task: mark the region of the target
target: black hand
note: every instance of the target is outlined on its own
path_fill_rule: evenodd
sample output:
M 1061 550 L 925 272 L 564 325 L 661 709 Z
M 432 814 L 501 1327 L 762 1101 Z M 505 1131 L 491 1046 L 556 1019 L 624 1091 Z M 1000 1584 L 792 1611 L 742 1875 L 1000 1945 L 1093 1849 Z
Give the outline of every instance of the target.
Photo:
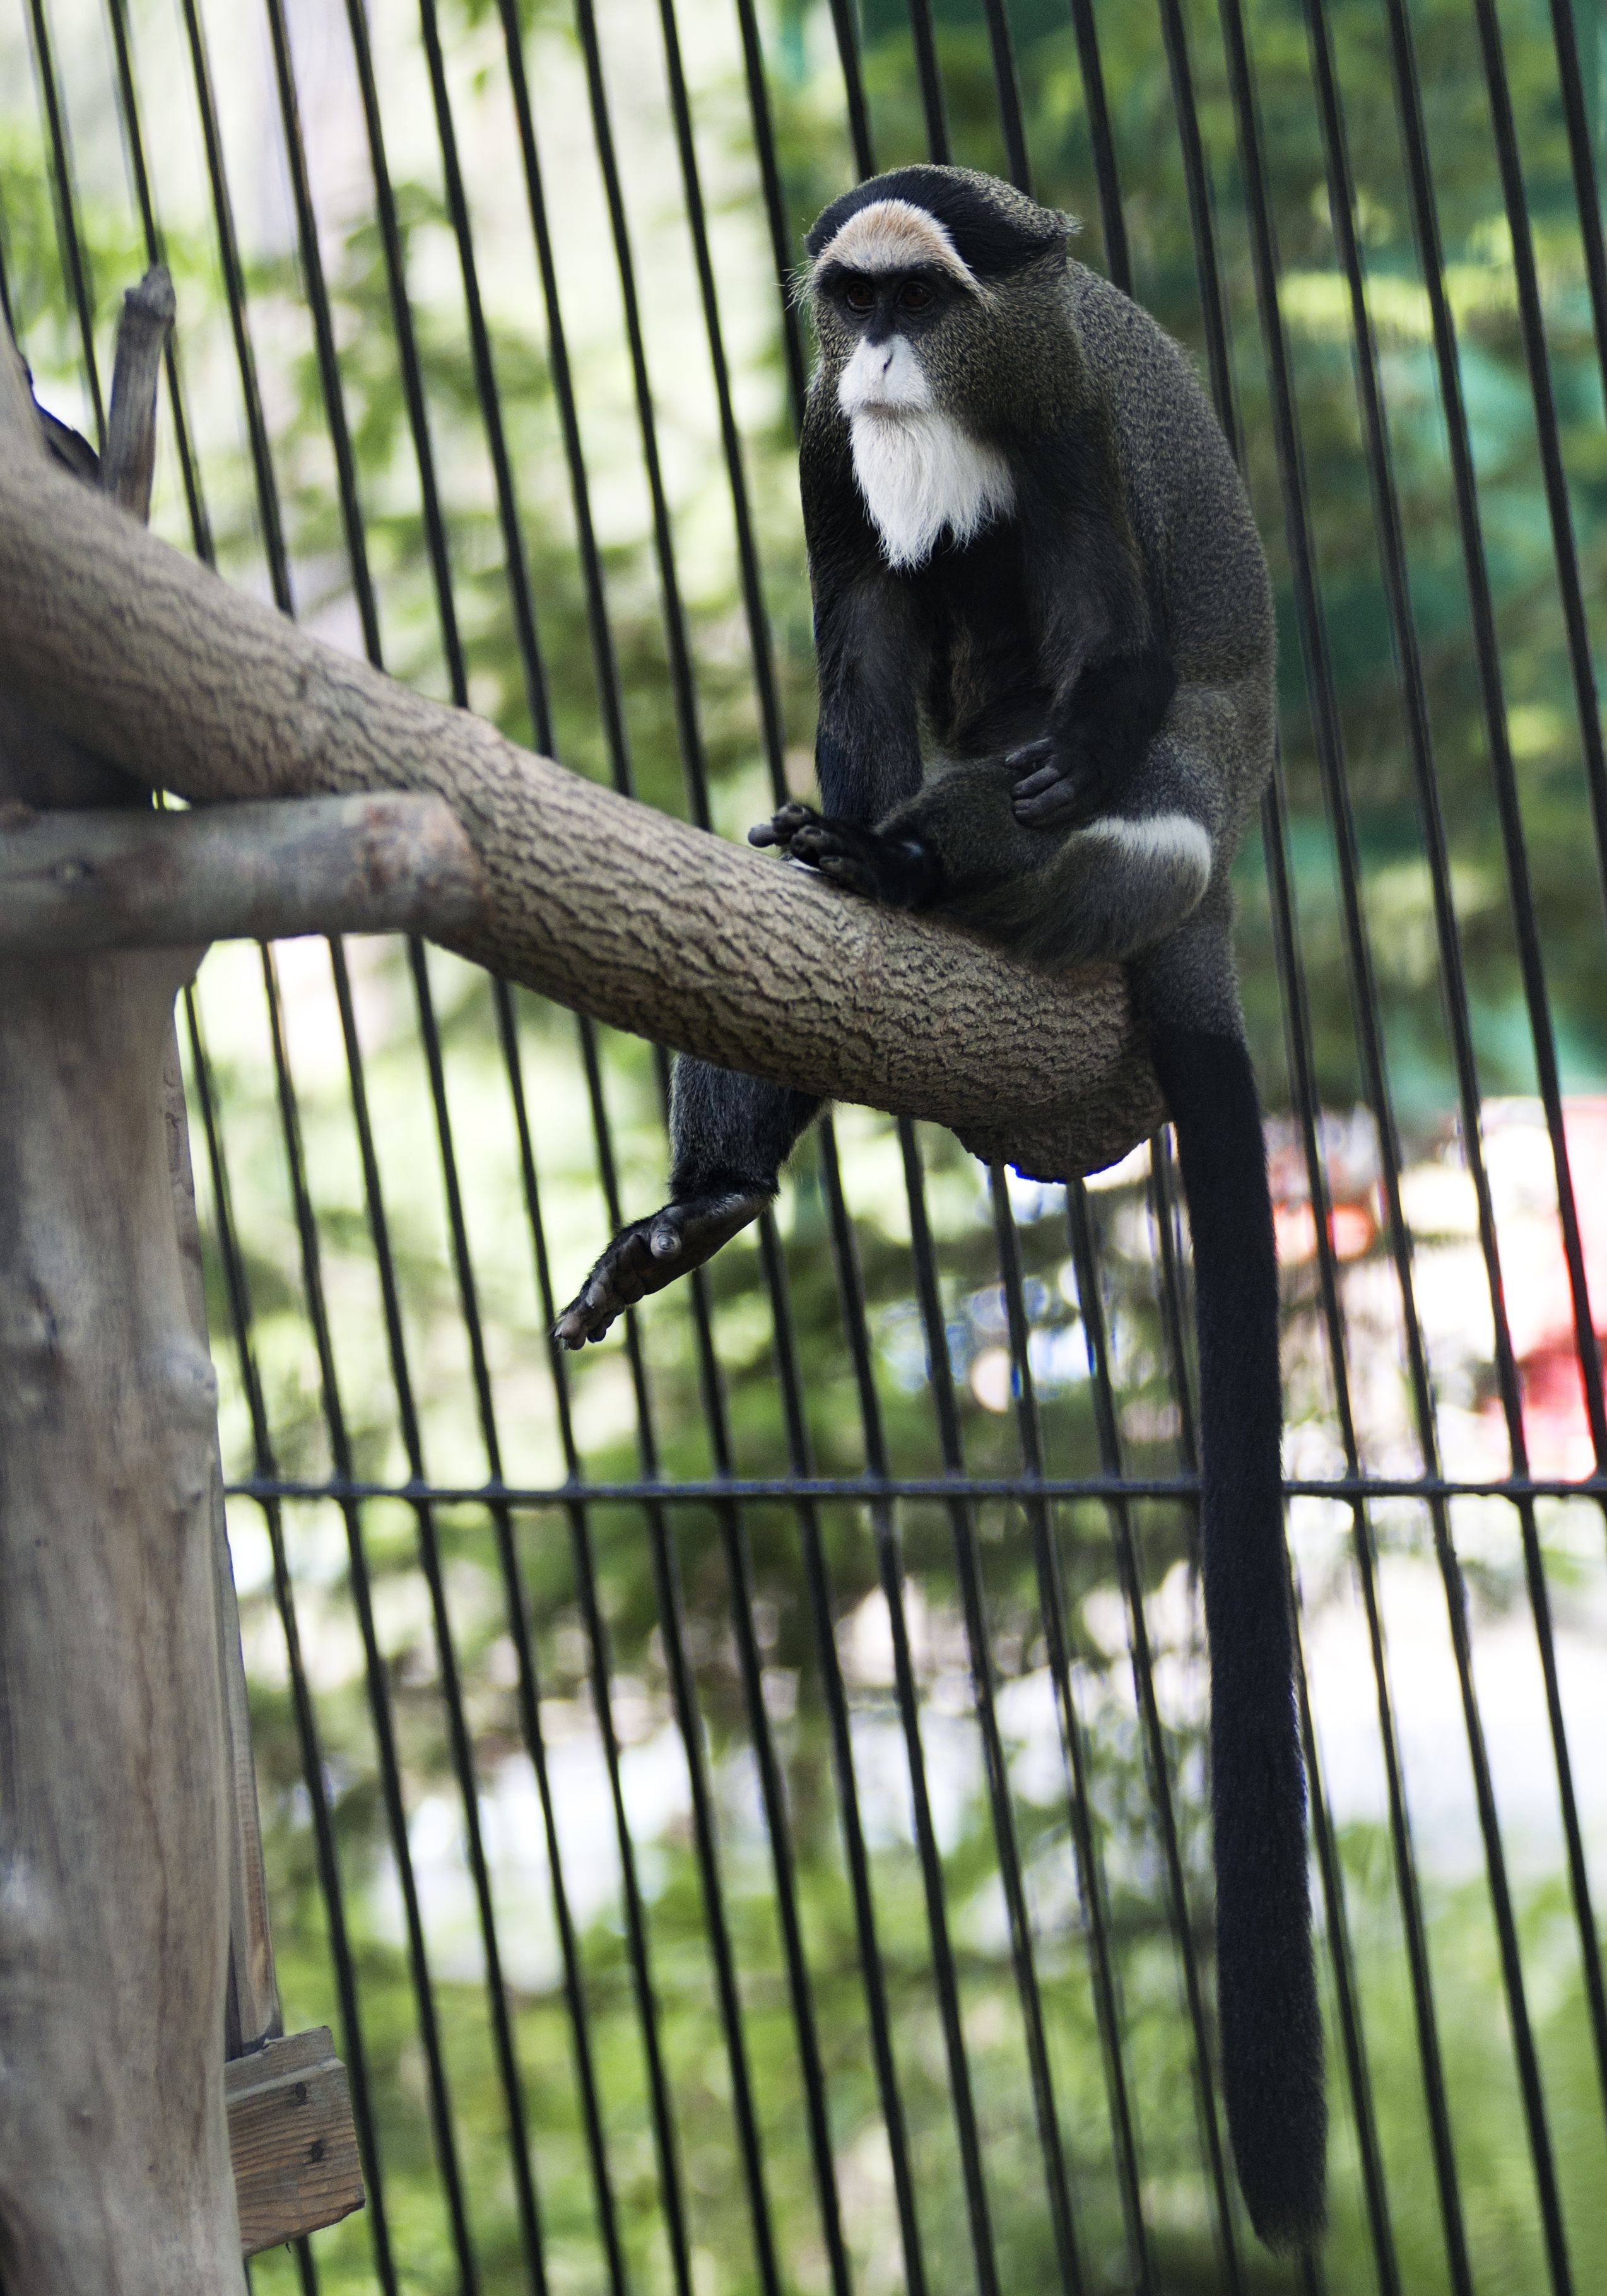
M 1064 825 L 1071 816 L 1086 814 L 1086 794 L 1083 786 L 1086 760 L 1080 754 L 1069 751 L 1050 736 L 1009 754 L 1005 766 L 1024 775 L 1012 790 L 1013 810 L 1018 822 L 1034 827 Z
M 720 1192 L 669 1203 L 659 1211 L 622 1229 L 596 1263 L 574 1300 L 565 1308 L 554 1326 L 553 1336 L 571 1350 L 603 1338 L 619 1313 L 709 1259 L 732 1236 L 760 1214 L 772 1192 Z

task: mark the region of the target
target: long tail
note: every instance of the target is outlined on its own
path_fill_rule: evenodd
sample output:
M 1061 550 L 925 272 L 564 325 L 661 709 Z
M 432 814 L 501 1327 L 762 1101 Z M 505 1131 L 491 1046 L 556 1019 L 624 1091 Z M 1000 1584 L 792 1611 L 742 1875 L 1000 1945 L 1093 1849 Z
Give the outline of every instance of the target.
M 1164 1024 L 1152 1029 L 1154 1062 L 1176 1128 L 1193 1233 L 1201 1399 L 1203 1578 L 1211 1668 L 1211 1755 L 1219 2009 L 1227 2120 L 1239 2179 L 1257 2235 L 1275 2251 L 1312 2243 L 1324 2229 L 1326 2115 L 1308 1882 L 1305 1787 L 1293 1690 L 1293 1656 L 1280 1485 L 1281 1404 L 1275 1257 L 1261 1119 L 1248 1052 L 1235 1037 Z

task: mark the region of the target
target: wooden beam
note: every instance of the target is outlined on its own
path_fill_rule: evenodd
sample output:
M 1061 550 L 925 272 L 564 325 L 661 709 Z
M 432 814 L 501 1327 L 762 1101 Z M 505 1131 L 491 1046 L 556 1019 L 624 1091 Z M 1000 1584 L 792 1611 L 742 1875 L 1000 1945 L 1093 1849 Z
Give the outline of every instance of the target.
M 280 2039 L 229 2063 L 224 2075 L 242 2252 L 246 2257 L 339 2221 L 365 2204 L 365 2197 L 355 2138 L 345 2069 L 334 2053 L 331 2029 L 323 2026 Z
M 439 935 L 471 927 L 484 906 L 484 878 L 477 855 L 449 806 L 439 797 L 378 794 L 365 797 L 287 800 L 170 812 L 135 809 L 46 811 L 15 804 L 0 808 L 0 953 L 47 953 L 133 947 L 192 947 L 222 938 L 272 939 L 316 932 L 426 931 Z

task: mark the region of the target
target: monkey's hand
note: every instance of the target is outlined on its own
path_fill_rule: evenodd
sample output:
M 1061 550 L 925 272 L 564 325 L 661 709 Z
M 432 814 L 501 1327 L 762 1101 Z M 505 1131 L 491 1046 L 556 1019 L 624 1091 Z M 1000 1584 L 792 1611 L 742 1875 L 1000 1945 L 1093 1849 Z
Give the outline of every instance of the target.
M 927 904 L 938 890 L 940 872 L 935 857 L 917 840 L 893 838 L 840 818 L 825 817 L 802 803 L 791 802 L 749 832 L 749 842 L 758 847 L 775 845 L 793 862 L 809 867 L 843 889 L 891 906 L 914 909 Z
M 729 1239 L 759 1215 L 773 1193 L 767 1190 L 756 1193 L 718 1192 L 670 1202 L 654 1214 L 624 1227 L 595 1264 L 574 1300 L 563 1310 L 553 1335 L 570 1349 L 578 1350 L 589 1341 L 601 1341 L 619 1314 L 709 1260 Z
M 1012 788 L 1012 803 L 1016 820 L 1025 826 L 1067 829 L 1092 818 L 1101 810 L 1101 796 L 1085 745 L 1049 735 L 1006 755 L 1004 767 L 1023 775 Z

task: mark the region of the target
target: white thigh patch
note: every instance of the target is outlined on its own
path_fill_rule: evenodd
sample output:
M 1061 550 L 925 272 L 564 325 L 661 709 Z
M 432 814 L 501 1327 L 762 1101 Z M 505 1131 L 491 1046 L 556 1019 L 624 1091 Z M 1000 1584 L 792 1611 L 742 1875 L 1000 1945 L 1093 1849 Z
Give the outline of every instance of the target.
M 1111 845 L 1124 862 L 1152 866 L 1176 880 L 1180 889 L 1187 885 L 1191 900 L 1201 898 L 1209 880 L 1212 858 L 1209 837 L 1202 825 L 1192 817 L 1178 812 L 1134 819 L 1104 816 L 1088 824 L 1083 834 Z

